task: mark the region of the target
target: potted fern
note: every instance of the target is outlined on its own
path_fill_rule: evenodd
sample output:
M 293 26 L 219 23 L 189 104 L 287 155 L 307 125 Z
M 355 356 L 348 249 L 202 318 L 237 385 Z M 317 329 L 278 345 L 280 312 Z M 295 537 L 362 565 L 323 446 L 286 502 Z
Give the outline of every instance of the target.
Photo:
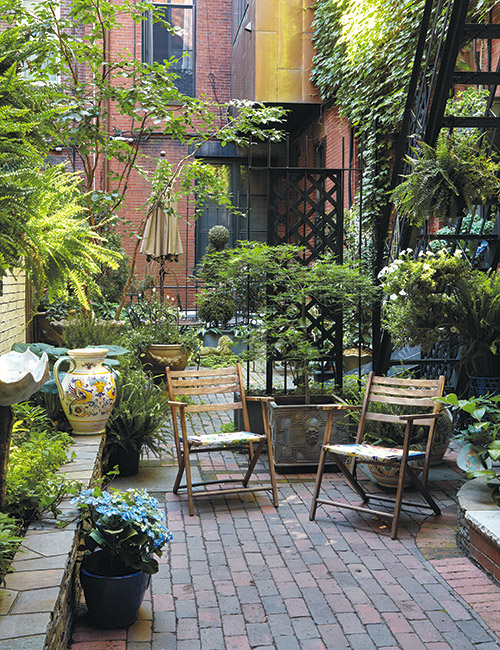
M 116 381 L 117 389 L 117 396 L 114 408 L 106 427 L 106 453 L 111 467 L 117 465 L 121 476 L 130 476 L 138 473 L 141 452 L 146 449 L 157 456 L 170 439 L 170 432 L 164 428 L 168 415 L 167 400 L 161 387 L 157 386 L 148 374 L 129 361 L 122 361 Z
M 485 151 L 478 136 L 471 131 L 457 133 L 448 133 L 441 135 L 435 148 L 421 141 L 414 149 L 414 155 L 406 160 L 411 166 L 411 171 L 392 193 L 392 198 L 400 214 L 408 219 L 412 225 L 422 226 L 431 216 L 445 222 L 461 216 L 474 205 L 497 202 L 499 197 L 500 182 L 497 176 L 500 166 L 498 162 Z

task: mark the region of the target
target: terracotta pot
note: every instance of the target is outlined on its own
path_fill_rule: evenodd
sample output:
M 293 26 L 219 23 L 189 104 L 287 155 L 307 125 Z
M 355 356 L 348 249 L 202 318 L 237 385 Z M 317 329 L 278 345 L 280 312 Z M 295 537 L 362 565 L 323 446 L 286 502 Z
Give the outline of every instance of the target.
M 165 367 L 169 367 L 173 370 L 184 370 L 188 362 L 188 354 L 183 345 L 177 344 L 164 345 L 162 344 L 154 344 L 148 346 L 142 359 L 143 363 L 151 366 L 152 370 L 155 374 L 165 374 Z
M 35 321 L 37 329 L 37 339 L 40 339 L 44 343 L 58 347 L 62 344 L 62 328 L 63 326 L 61 321 L 56 321 L 52 320 L 47 317 L 47 312 L 40 312 L 35 315 Z

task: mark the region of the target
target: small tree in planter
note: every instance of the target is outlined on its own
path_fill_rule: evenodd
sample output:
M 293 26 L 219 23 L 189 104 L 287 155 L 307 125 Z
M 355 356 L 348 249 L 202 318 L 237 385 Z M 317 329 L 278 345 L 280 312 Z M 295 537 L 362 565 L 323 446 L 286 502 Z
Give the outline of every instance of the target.
M 271 429 L 276 466 L 317 464 L 322 440 L 322 431 L 326 422 L 326 413 L 311 403 L 312 363 L 330 351 L 319 346 L 315 338 L 315 332 L 308 317 L 308 306 L 312 299 L 322 307 L 338 311 L 344 306 L 371 302 L 377 293 L 370 276 L 355 264 L 337 264 L 332 255 L 325 255 L 309 265 L 303 262 L 304 249 L 293 245 L 269 246 L 265 244 L 247 242 L 228 252 L 226 263 L 220 266 L 220 277 L 243 300 L 251 301 L 256 313 L 256 322 L 247 327 L 249 339 L 266 345 L 266 353 L 288 362 L 293 368 L 296 382 L 305 394 L 291 404 L 283 404 L 276 398 L 270 402 Z M 344 442 L 348 441 L 347 427 L 342 435 L 336 425 L 336 436 Z
M 244 242 L 240 247 L 228 251 L 226 264 L 220 268 L 220 276 L 227 286 L 240 293 L 240 300 L 251 302 L 261 321 L 260 327 L 269 353 L 293 365 L 296 381 L 304 390 L 306 404 L 310 402 L 311 364 L 328 351 L 317 345 L 314 332 L 307 315 L 308 305 L 311 300 L 328 309 L 340 310 L 344 307 L 357 307 L 360 302 L 367 305 L 375 298 L 377 291 L 368 273 L 354 263 L 338 264 L 332 255 L 324 255 L 309 265 L 303 262 L 304 248 L 292 245 L 270 246 L 266 244 Z M 253 324 L 249 329 L 250 334 L 256 330 Z

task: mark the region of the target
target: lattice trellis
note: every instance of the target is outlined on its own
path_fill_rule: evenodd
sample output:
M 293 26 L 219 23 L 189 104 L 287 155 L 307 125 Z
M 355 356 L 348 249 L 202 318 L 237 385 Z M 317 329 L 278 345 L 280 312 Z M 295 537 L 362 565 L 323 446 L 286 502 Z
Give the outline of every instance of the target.
M 304 263 L 309 264 L 322 254 L 333 253 L 337 261 L 341 264 L 343 255 L 343 179 L 341 170 L 301 168 L 270 168 L 269 173 L 269 213 L 268 242 L 272 245 L 290 243 L 305 247 Z M 325 306 L 311 298 L 306 306 L 308 327 L 308 332 L 320 348 L 328 351 L 327 356 L 323 358 L 323 364 L 335 368 L 334 372 L 337 382 L 341 384 L 342 372 L 342 313 L 334 306 Z
M 270 226 L 269 239 L 271 244 L 291 243 L 306 247 L 306 264 L 323 253 L 331 251 L 342 261 L 343 224 L 343 197 L 342 172 L 338 170 L 291 168 L 272 168 L 270 172 L 270 198 L 269 202 L 270 216 Z

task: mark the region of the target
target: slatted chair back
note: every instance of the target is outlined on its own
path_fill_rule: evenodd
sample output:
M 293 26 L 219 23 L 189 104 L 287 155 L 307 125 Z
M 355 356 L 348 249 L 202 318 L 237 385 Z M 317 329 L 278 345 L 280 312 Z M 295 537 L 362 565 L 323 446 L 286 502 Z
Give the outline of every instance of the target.
M 360 416 L 356 439 L 356 443 L 362 443 L 368 421 L 389 423 L 402 428 L 402 433 L 406 424 L 400 420 L 400 414 L 423 413 L 435 414 L 439 412 L 441 405 L 436 399 L 442 396 L 444 388 L 444 377 L 442 376 L 437 379 L 398 378 L 377 376 L 371 371 L 368 379 Z M 429 469 L 430 453 L 434 440 L 437 420 L 434 416 L 427 419 L 418 419 L 418 425 L 430 428 L 427 437 L 426 454 L 421 482 L 426 483 Z M 395 414 L 379 412 L 372 410 L 374 404 L 381 404 L 393 407 L 400 407 Z
M 240 366 L 231 368 L 173 371 L 169 370 L 167 374 L 167 383 L 171 399 L 182 397 L 192 398 L 197 397 L 204 397 L 208 395 L 223 395 L 239 393 L 240 397 L 239 401 L 219 401 L 215 403 L 204 403 L 188 404 L 185 409 L 186 413 L 215 412 L 219 411 L 242 410 L 245 429 L 249 430 L 248 414 L 245 399 L 244 383 Z

